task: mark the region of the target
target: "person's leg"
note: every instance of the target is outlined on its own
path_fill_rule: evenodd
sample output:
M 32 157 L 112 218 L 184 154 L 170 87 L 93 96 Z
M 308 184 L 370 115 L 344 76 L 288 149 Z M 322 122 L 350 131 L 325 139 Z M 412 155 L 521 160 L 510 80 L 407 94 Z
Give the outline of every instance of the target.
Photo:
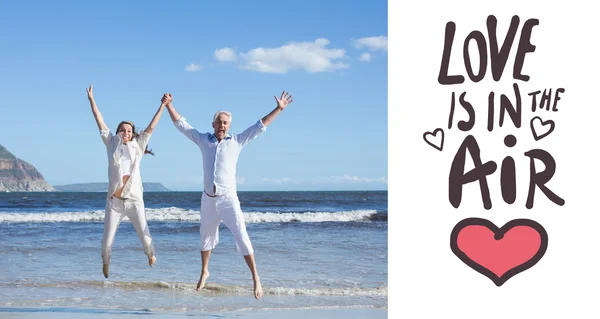
M 201 243 L 201 249 L 202 267 L 199 280 L 196 289 L 198 291 L 204 288 L 206 281 L 209 276 L 208 266 L 211 252 L 216 246 L 219 240 L 219 225 L 221 221 L 216 209 L 216 200 L 207 196 L 206 194 L 203 194 L 201 202 L 201 207 L 200 211 L 201 219 L 200 231 Z
M 256 266 L 254 256 L 254 250 L 247 232 L 244 219 L 239 200 L 236 194 L 227 195 L 227 196 L 220 204 L 218 208 L 222 219 L 224 223 L 230 230 L 235 238 L 237 251 L 244 256 L 244 258 L 251 272 L 254 285 L 254 295 L 256 299 L 261 299 L 263 292 Z
M 197 284 L 196 291 L 200 291 L 199 290 L 204 288 L 206 281 L 209 276 L 208 267 L 209 260 L 210 258 L 211 250 L 201 250 L 202 267 L 200 276 L 199 280 Z
M 146 217 L 144 203 L 139 201 L 135 201 L 127 200 L 125 203 L 125 211 L 131 222 L 136 232 L 143 247 L 144 251 L 148 258 L 148 262 L 151 268 L 156 261 L 155 250 Z
M 104 229 L 101 254 L 103 261 L 103 273 L 106 279 L 109 277 L 109 267 L 111 256 L 112 246 L 117 229 L 124 216 L 122 204 L 119 199 L 109 199 L 106 201 L 104 223 Z
M 253 281 L 254 285 L 254 295 L 256 299 L 260 299 L 263 295 L 262 285 L 261 285 L 257 270 L 256 271 L 256 266 L 254 257 L 254 253 L 249 255 L 244 255 L 244 258 L 252 274 Z

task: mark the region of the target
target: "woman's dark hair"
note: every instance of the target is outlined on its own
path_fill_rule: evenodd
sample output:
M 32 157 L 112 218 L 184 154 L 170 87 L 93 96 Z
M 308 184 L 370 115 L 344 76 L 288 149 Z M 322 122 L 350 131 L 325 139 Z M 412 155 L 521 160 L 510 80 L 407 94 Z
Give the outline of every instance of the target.
M 138 138 L 139 136 L 135 129 L 135 125 L 132 122 L 128 121 L 123 121 L 119 123 L 116 131 L 117 133 L 118 134 L 123 124 L 129 124 L 132 128 L 132 133 L 134 138 Z M 149 151 L 148 146 L 146 146 L 146 150 L 145 148 L 144 154 L 149 154 L 154 155 L 154 154 L 151 149 Z

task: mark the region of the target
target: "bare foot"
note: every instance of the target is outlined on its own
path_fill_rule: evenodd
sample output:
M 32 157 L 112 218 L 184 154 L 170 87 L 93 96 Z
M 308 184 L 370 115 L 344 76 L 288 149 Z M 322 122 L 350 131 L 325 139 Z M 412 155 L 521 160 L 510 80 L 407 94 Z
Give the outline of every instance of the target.
M 254 295 L 256 299 L 260 299 L 263 295 L 262 284 L 261 286 L 260 280 L 257 276 L 254 280 Z
M 200 291 L 199 290 L 204 288 L 205 284 L 206 281 L 209 276 L 209 272 L 207 271 L 202 273 L 199 280 L 197 284 L 196 291 Z
M 156 261 L 156 257 L 154 256 L 148 258 L 149 265 L 151 268 Z
M 103 268 L 102 268 L 104 276 L 106 277 L 104 278 L 108 278 L 109 276 L 109 264 L 103 264 Z

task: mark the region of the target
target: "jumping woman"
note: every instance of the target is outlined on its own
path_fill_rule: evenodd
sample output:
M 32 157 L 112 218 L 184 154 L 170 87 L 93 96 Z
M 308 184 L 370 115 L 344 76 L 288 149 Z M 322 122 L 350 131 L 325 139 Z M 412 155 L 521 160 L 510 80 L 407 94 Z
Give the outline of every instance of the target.
M 105 208 L 104 229 L 101 254 L 103 262 L 103 273 L 105 277 L 109 278 L 109 266 L 111 258 L 111 249 L 118 226 L 125 216 L 129 218 L 137 233 L 151 267 L 156 261 L 155 251 L 145 214 L 142 182 L 140 172 L 140 162 L 145 154 L 155 155 L 147 147 L 148 142 L 155 127 L 159 121 L 166 103 L 162 103 L 147 128 L 138 134 L 133 123 L 129 121 L 123 121 L 118 124 L 116 134 L 112 133 L 106 125 L 93 97 L 92 85 L 86 89 L 92 111 L 99 129 L 102 140 L 106 146 L 108 158 L 108 172 L 109 182 Z

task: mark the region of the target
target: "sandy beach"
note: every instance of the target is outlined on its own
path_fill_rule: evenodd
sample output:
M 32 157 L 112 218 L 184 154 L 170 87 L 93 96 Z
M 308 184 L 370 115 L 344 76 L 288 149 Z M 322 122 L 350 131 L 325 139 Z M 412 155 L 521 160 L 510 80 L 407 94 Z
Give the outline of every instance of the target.
M 174 319 L 187 317 L 210 318 L 260 318 L 273 319 L 277 318 L 296 319 L 302 319 L 306 318 L 317 319 L 323 318 L 332 319 L 370 319 L 387 318 L 387 308 L 334 308 L 312 309 L 283 309 L 239 310 L 228 312 L 207 313 L 197 312 L 165 313 L 158 313 L 142 311 L 110 311 L 99 309 L 57 308 L 0 308 L 0 317 L 7 319 L 73 319 L 77 318 L 88 319 L 140 318 L 140 316 L 147 316 L 153 318 L 159 318 Z

